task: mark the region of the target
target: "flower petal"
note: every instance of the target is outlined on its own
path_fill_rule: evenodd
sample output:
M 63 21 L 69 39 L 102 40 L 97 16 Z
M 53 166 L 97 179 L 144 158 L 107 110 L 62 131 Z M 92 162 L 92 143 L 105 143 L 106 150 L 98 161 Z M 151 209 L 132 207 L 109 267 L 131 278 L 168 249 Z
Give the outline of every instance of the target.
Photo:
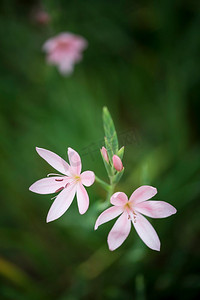
M 66 176 L 71 176 L 70 171 L 70 167 L 68 163 L 59 156 L 56 154 L 48 150 L 41 148 L 36 147 L 36 150 L 39 155 L 45 160 L 54 168 L 63 174 L 68 175 Z
M 69 147 L 68 150 L 68 156 L 71 168 L 72 171 L 74 175 L 80 175 L 81 170 L 82 166 L 80 157 L 78 153 L 76 151 Z
M 126 194 L 122 192 L 117 192 L 112 195 L 110 200 L 111 204 L 115 205 L 116 206 L 123 206 L 128 202 L 128 198 Z
M 163 218 L 168 217 L 176 213 L 177 211 L 173 206 L 166 202 L 162 201 L 144 201 L 146 202 L 137 203 L 139 204 L 135 205 L 135 210 L 147 216 L 154 218 Z
M 135 229 L 139 236 L 146 245 L 150 248 L 157 251 L 160 251 L 160 241 L 158 236 L 155 230 L 148 220 L 144 217 L 138 213 L 137 214 L 135 220 L 132 220 Z
M 48 177 L 37 181 L 30 186 L 29 189 L 31 191 L 40 194 L 49 194 L 54 193 L 63 187 L 64 188 L 67 182 L 67 177 Z
M 80 214 L 84 214 L 87 210 L 89 206 L 89 197 L 87 192 L 83 185 L 80 182 L 77 186 L 77 199 L 79 212 Z
M 151 198 L 156 194 L 157 194 L 157 189 L 151 186 L 144 185 L 135 190 L 132 194 L 129 200 L 131 202 L 134 204 L 136 204 L 147 200 Z
M 62 191 L 60 193 L 56 198 L 51 206 L 47 216 L 47 222 L 50 222 L 60 217 L 64 214 L 71 204 L 74 198 L 76 190 L 76 185 L 70 185 L 67 187 Z
M 86 186 L 90 186 L 94 183 L 95 179 L 95 175 L 94 172 L 90 171 L 84 171 L 81 175 L 81 180 L 82 184 Z
M 43 51 L 48 52 L 49 52 L 55 49 L 57 44 L 57 39 L 53 38 L 49 39 L 44 43 L 44 44 L 42 48 Z
M 103 212 L 100 215 L 97 219 L 95 225 L 95 229 L 94 227 L 95 231 L 100 225 L 109 221 L 115 218 L 120 215 L 123 211 L 124 210 L 120 207 L 113 206 L 107 209 Z
M 131 221 L 128 217 L 128 215 L 125 211 L 117 220 L 109 233 L 108 238 L 108 245 L 110 250 L 112 251 L 119 247 L 125 240 L 128 236 L 130 232 L 131 226 Z
M 74 68 L 72 61 L 68 61 L 64 60 L 66 61 L 62 61 L 58 63 L 58 67 L 61 74 L 66 75 L 68 74 L 69 75 L 73 72 Z M 49 62 L 52 62 L 53 64 L 53 61 L 49 55 Z

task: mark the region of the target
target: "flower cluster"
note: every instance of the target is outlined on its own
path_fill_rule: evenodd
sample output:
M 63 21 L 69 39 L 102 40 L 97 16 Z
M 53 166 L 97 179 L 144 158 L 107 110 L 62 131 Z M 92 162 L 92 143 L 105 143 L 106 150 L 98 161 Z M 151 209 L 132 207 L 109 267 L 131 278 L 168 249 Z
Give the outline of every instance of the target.
M 160 251 L 160 240 L 155 230 L 151 224 L 144 216 L 155 218 L 166 218 L 176 213 L 176 209 L 171 205 L 163 201 L 149 200 L 157 194 L 157 190 L 155 187 L 144 185 L 138 188 L 134 191 L 129 199 L 125 193 L 121 192 L 114 192 L 115 187 L 123 175 L 124 169 L 122 162 L 124 147 L 118 150 L 118 141 L 113 122 L 107 108 L 104 108 L 103 115 L 105 134 L 105 143 L 106 147 L 101 148 L 102 157 L 110 180 L 110 185 L 100 179 L 91 171 L 85 171 L 81 173 L 82 165 L 80 155 L 74 150 L 68 147 L 68 152 L 69 164 L 58 155 L 48 150 L 41 148 L 36 148 L 37 153 L 55 169 L 62 174 L 58 174 L 50 173 L 47 177 L 37 181 L 29 187 L 30 191 L 41 194 L 45 194 L 58 193 L 47 215 L 47 222 L 54 221 L 63 215 L 68 209 L 76 195 L 78 205 L 79 213 L 83 214 L 88 210 L 89 204 L 89 196 L 84 186 L 89 187 L 94 183 L 95 179 L 108 193 L 108 200 L 113 205 L 100 214 L 95 223 L 95 230 L 102 224 L 107 222 L 117 217 L 119 217 L 108 235 L 108 247 L 112 251 L 120 247 L 130 233 L 132 223 L 139 236 L 146 245 L 153 250 Z
M 98 218 L 95 225 L 95 230 L 102 224 L 120 216 L 109 233 L 108 238 L 108 244 L 111 251 L 119 247 L 129 235 L 132 223 L 136 231 L 145 244 L 151 249 L 159 251 L 160 249 L 160 241 L 156 232 L 149 222 L 142 214 L 154 218 L 164 218 L 176 213 L 176 209 L 171 205 L 162 201 L 146 201 L 154 196 L 157 192 L 156 188 L 149 186 L 142 186 L 134 191 L 129 200 L 124 192 L 118 192 L 112 195 L 110 201 L 113 206 L 105 210 Z M 82 166 L 80 156 L 75 150 L 68 148 L 69 164 L 56 154 L 48 150 L 36 147 L 36 150 L 41 157 L 62 174 L 48 174 L 53 176 L 41 179 L 30 186 L 30 191 L 40 194 L 48 194 L 60 192 L 56 197 L 47 215 L 47 222 L 55 220 L 62 216 L 67 210 L 71 204 L 76 194 L 80 214 L 84 214 L 87 210 L 89 206 L 89 198 L 86 190 L 84 186 L 91 186 L 95 180 L 95 174 L 91 171 L 85 171 L 81 173 Z M 115 165 L 115 158 L 113 158 L 113 164 L 118 172 L 123 168 L 121 160 L 117 156 L 117 161 Z M 105 148 L 101 150 L 106 161 L 108 158 L 106 149 Z

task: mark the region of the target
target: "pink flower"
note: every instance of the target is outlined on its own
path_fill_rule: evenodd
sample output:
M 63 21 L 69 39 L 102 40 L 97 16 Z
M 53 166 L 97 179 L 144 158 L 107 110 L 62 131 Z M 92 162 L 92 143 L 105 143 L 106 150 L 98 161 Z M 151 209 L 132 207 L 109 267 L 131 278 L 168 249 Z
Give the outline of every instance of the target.
M 107 149 L 104 147 L 102 147 L 101 150 L 102 155 L 104 159 L 108 164 L 109 162 L 109 157 L 108 159 Z
M 122 161 L 121 160 L 117 155 L 113 155 L 112 159 L 113 161 L 113 165 L 115 169 L 119 172 L 122 171 L 123 167 Z
M 60 172 L 65 175 L 55 174 L 48 174 L 51 175 L 56 175 L 56 176 L 44 178 L 35 182 L 35 183 L 30 186 L 29 190 L 36 193 L 41 194 L 48 194 L 55 193 L 61 191 L 56 197 L 48 213 L 47 218 L 47 222 L 49 222 L 59 218 L 64 214 L 71 204 L 74 198 L 75 193 L 77 197 L 78 207 L 80 214 L 84 214 L 87 210 L 89 206 L 89 198 L 86 190 L 83 186 L 90 186 L 94 183 L 95 177 L 94 173 L 91 171 L 86 171 L 81 173 L 82 166 L 80 156 L 74 149 L 68 148 L 68 156 L 70 165 L 58 155 L 48 150 L 41 148 L 36 147 L 36 150 L 40 156 L 50 164 L 54 168 Z
M 165 202 L 161 201 L 145 201 L 151 198 L 157 193 L 157 189 L 153 187 L 149 186 L 141 186 L 133 192 L 129 200 L 124 192 L 118 192 L 112 195 L 110 201 L 113 206 L 105 210 L 98 218 L 95 225 L 95 230 L 102 224 L 115 218 L 120 215 L 111 230 L 108 236 L 108 245 L 110 250 L 112 251 L 118 248 L 125 240 L 128 236 L 131 229 L 131 221 L 136 231 L 145 244 L 150 248 L 154 250 L 160 251 L 160 241 L 158 236 L 154 228 L 149 222 L 142 214 L 154 218 L 164 218 L 176 213 L 176 209 L 171 205 Z
M 31 16 L 33 20 L 34 21 L 39 24 L 41 25 L 45 25 L 49 24 L 49 23 L 51 20 L 51 18 L 49 14 L 41 7 L 36 7 L 38 8 L 33 9 L 32 14 L 32 16 Z
M 64 32 L 46 41 L 43 47 L 43 49 L 47 54 L 47 62 L 50 64 L 59 66 L 58 67 L 60 72 L 65 75 L 67 74 L 71 74 L 73 72 L 74 64 L 78 62 L 82 59 L 82 52 L 87 46 L 87 41 L 82 37 L 73 34 L 68 32 Z

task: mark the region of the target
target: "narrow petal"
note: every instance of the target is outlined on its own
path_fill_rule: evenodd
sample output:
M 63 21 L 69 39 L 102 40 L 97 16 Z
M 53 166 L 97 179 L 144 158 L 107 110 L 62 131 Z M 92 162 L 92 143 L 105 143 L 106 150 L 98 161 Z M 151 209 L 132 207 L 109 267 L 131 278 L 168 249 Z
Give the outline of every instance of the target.
M 90 171 L 84 171 L 81 175 L 81 180 L 82 184 L 86 186 L 90 186 L 94 183 L 95 179 L 95 175 L 94 172 Z
M 113 194 L 110 200 L 111 204 L 112 204 L 116 206 L 123 206 L 128 202 L 128 198 L 126 194 L 122 192 L 117 192 Z
M 138 213 L 137 214 L 135 220 L 132 220 L 134 225 L 135 229 L 139 236 L 146 245 L 153 250 L 160 251 L 160 241 L 158 236 L 155 230 L 148 220 L 144 217 Z
M 37 181 L 30 186 L 29 189 L 31 191 L 40 194 L 49 194 L 54 193 L 59 190 L 63 187 L 64 188 L 67 183 L 68 182 L 66 177 L 48 177 Z
M 81 170 L 82 166 L 80 157 L 78 153 L 74 150 L 72 148 L 68 148 L 68 156 L 71 168 L 74 175 L 80 175 Z
M 157 189 L 151 186 L 144 185 L 135 190 L 132 194 L 129 200 L 131 202 L 135 204 L 145 201 L 151 198 L 156 194 L 157 194 Z
M 83 185 L 80 182 L 77 186 L 77 199 L 79 212 L 80 214 L 84 214 L 87 210 L 89 206 L 89 197 L 87 192 Z
M 54 168 L 63 174 L 70 176 L 71 176 L 70 171 L 70 167 L 68 163 L 59 156 L 56 154 L 48 150 L 41 148 L 36 147 L 36 150 L 39 155 L 45 160 Z
M 108 245 L 110 250 L 112 251 L 118 248 L 125 240 L 128 236 L 130 232 L 131 226 L 131 221 L 128 217 L 128 215 L 125 211 L 118 219 L 115 223 L 110 232 L 108 236 Z
M 100 225 L 109 221 L 115 218 L 120 215 L 123 211 L 124 210 L 120 207 L 113 206 L 107 209 L 103 212 L 100 215 L 97 219 L 95 225 L 95 229 L 94 227 L 95 231 Z
M 74 198 L 76 190 L 76 185 L 70 185 L 67 187 L 62 191 L 60 193 L 56 198 L 51 206 L 47 216 L 47 222 L 50 222 L 60 217 L 64 214 L 71 204 Z
M 145 202 L 138 203 L 138 204 L 134 206 L 136 211 L 137 211 L 147 216 L 154 218 L 163 218 L 168 217 L 176 213 L 177 211 L 173 206 L 166 202 L 162 201 L 143 201 Z

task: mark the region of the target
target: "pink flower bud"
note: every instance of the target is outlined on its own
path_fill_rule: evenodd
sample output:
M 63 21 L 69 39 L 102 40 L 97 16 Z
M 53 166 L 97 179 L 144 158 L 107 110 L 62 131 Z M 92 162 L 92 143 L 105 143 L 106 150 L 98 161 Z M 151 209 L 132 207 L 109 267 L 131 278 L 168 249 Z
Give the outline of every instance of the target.
M 109 160 L 106 148 L 104 147 L 102 147 L 101 152 L 103 157 L 108 164 L 109 162 Z
M 122 171 L 123 167 L 123 165 L 121 159 L 116 155 L 114 155 L 112 159 L 113 161 L 114 168 L 119 172 Z
M 45 25 L 49 23 L 50 22 L 50 18 L 49 14 L 45 11 L 41 11 L 43 10 L 40 11 L 39 10 L 35 16 L 35 21 L 40 24 L 43 25 Z
M 39 6 L 34 6 L 32 10 L 30 16 L 31 20 L 35 23 L 36 23 L 40 25 L 48 25 L 50 23 L 51 19 L 51 17 L 48 13 L 43 7 Z

